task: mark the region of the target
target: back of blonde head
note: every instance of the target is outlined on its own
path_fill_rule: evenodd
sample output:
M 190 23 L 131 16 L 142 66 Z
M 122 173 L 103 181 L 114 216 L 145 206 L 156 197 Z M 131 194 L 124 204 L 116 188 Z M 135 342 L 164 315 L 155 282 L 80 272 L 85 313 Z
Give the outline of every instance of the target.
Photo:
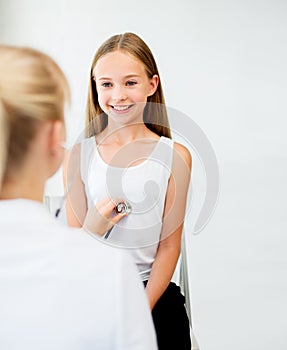
M 4 180 L 21 165 L 29 148 L 29 144 L 35 135 L 42 122 L 50 120 L 63 120 L 64 116 L 64 107 L 65 99 L 69 98 L 69 88 L 65 77 L 63 73 L 56 63 L 48 56 L 34 49 L 0 45 L 0 74 L 1 78 L 0 83 L 0 190 Z

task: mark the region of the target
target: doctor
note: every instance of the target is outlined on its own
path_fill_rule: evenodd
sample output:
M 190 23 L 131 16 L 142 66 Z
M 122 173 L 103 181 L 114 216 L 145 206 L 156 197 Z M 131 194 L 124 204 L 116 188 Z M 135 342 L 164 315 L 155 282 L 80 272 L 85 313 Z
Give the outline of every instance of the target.
M 54 174 L 61 164 L 64 154 L 62 146 L 65 137 L 64 114 L 64 106 L 69 94 L 67 82 L 64 75 L 58 66 L 49 56 L 32 49 L 0 45 L 0 246 L 0 349 L 83 350 L 89 349 L 110 350 L 116 349 L 127 350 L 156 350 L 156 340 L 152 321 L 143 287 L 132 263 L 122 251 L 106 246 L 93 236 L 81 230 L 65 228 L 50 215 L 42 204 L 45 181 Z M 114 208 L 112 201 L 105 201 L 99 209 L 103 217 L 94 226 L 96 232 L 110 228 L 116 221 L 121 219 L 123 215 L 115 216 L 113 223 L 106 219 Z

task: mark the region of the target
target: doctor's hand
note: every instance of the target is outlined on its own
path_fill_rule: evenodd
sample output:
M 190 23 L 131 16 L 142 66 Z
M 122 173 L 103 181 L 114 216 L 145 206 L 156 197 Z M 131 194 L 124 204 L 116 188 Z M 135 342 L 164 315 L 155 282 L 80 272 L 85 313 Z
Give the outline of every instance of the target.
M 83 228 L 90 233 L 94 233 L 102 236 L 123 218 L 129 214 L 127 212 L 123 213 L 117 213 L 116 208 L 117 204 L 121 202 L 121 200 L 115 200 L 107 198 L 98 203 L 97 205 L 89 209 L 86 216 L 84 221 Z

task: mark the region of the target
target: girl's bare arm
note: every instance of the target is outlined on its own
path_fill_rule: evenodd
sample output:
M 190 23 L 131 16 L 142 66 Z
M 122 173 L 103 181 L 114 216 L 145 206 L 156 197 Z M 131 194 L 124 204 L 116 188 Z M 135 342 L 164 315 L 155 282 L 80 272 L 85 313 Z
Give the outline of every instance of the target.
M 174 143 L 174 154 L 171 174 L 166 195 L 165 207 L 163 217 L 163 223 L 160 242 L 155 260 L 153 264 L 149 280 L 146 287 L 146 290 L 151 310 L 153 308 L 167 287 L 172 277 L 180 254 L 181 246 L 181 238 L 184 220 L 187 195 L 190 179 L 192 164 L 191 156 L 187 148 L 180 144 Z
M 80 169 L 80 147 L 82 147 L 78 144 L 73 147 L 73 149 L 67 152 L 63 165 L 63 179 L 64 183 L 65 191 L 69 191 L 68 192 L 66 203 L 66 212 L 67 222 L 69 226 L 78 227 L 82 227 L 87 213 L 87 201 L 83 182 L 81 178 Z

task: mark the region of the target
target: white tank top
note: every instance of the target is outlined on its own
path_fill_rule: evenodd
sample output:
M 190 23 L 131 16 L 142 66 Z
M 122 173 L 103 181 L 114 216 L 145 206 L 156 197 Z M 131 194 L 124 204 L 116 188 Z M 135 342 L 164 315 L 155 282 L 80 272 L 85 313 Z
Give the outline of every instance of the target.
M 88 138 L 82 141 L 81 146 L 81 175 L 85 188 L 88 208 L 92 207 L 99 201 L 107 197 L 116 198 L 121 198 L 127 201 L 131 207 L 131 213 L 114 226 L 107 239 L 107 243 L 130 250 L 132 257 L 138 268 L 139 273 L 142 280 L 147 280 L 149 276 L 156 254 L 162 227 L 162 219 L 167 188 L 171 170 L 173 154 L 173 140 L 162 136 L 159 140 L 148 158 L 137 165 L 125 168 L 121 168 L 110 166 L 104 162 L 99 153 L 96 143 L 95 137 Z

